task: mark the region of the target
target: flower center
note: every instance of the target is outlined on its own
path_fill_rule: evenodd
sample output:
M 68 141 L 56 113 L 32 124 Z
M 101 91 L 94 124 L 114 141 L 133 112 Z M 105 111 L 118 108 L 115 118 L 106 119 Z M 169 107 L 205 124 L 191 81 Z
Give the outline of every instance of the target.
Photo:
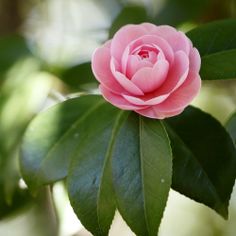
M 141 59 L 145 59 L 149 58 L 149 52 L 146 50 L 142 50 L 138 52 L 138 56 L 139 55 Z
M 132 51 L 132 55 L 136 55 L 139 59 L 139 60 L 143 60 L 148 61 L 154 65 L 158 58 L 158 56 L 160 52 L 155 46 L 151 45 L 142 45 L 136 48 Z

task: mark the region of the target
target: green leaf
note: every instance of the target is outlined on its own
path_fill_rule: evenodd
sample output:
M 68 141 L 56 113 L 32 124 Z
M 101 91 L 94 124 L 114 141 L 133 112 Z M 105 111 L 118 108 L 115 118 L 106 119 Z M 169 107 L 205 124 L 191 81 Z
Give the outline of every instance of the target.
M 58 104 L 37 116 L 30 125 L 26 132 L 22 146 L 21 167 L 24 179 L 32 190 L 43 184 L 51 183 L 67 176 L 68 167 L 71 160 L 71 167 L 68 176 L 69 195 L 73 207 L 78 216 L 87 229 L 97 235 L 107 235 L 115 210 L 114 198 L 112 196 L 112 192 L 110 160 L 110 151 L 119 121 L 123 117 L 119 114 L 124 112 L 105 102 L 101 96 L 91 95 L 68 100 L 62 103 Z
M 234 115 L 233 113 L 229 119 L 226 124 L 226 128 L 229 133 L 230 134 L 233 141 L 236 146 L 236 113 L 234 113 Z
M 166 24 L 174 26 L 176 26 L 187 21 L 191 21 L 195 20 L 203 15 L 206 8 L 209 7 L 211 1 L 207 0 L 202 0 L 200 3 L 199 0 L 168 0 L 163 3 L 163 6 L 160 7 L 160 3 L 158 0 L 159 10 L 155 22 L 159 25 Z
M 236 63 L 236 19 L 229 19 L 220 21 L 212 22 L 196 28 L 188 32 L 187 35 L 192 41 L 194 46 L 198 49 L 200 53 L 202 58 L 202 62 L 200 74 L 202 79 L 207 80 L 233 79 L 236 77 L 236 71 L 235 73 Z
M 149 19 L 147 13 L 144 7 L 140 6 L 131 5 L 123 8 L 119 15 L 114 20 L 110 29 L 109 36 L 110 38 L 123 26 L 127 24 L 137 24 L 145 22 L 150 20 Z
M 160 121 L 143 118 L 132 112 L 123 123 L 116 137 L 114 145 L 112 165 L 113 169 L 113 181 L 117 199 L 118 209 L 125 220 L 130 227 L 137 235 L 150 236 L 157 235 L 158 229 L 165 207 L 171 183 L 172 161 L 171 151 L 168 138 L 165 130 Z
M 90 88 L 96 88 L 98 84 L 98 83 L 93 74 L 92 71 L 90 62 L 86 63 L 85 63 L 77 65 L 73 67 L 69 68 L 62 73 L 59 77 L 67 84 L 72 88 L 76 90 L 87 90 Z
M 215 53 L 216 54 L 211 54 L 202 58 L 202 62 L 200 74 L 202 79 L 207 80 L 214 80 L 231 79 L 235 79 L 236 77 L 236 49 L 232 50 L 231 50 Z
M 205 24 L 194 29 L 188 32 L 187 35 L 191 40 L 192 41 L 194 46 L 199 50 L 201 57 L 212 54 L 216 53 L 233 49 L 236 49 L 236 20 L 234 19 L 229 19 L 225 20 L 217 21 Z
M 177 191 L 201 203 L 203 203 L 213 209 L 225 218 L 228 216 L 228 207 L 230 198 L 236 175 L 236 151 L 229 135 L 221 124 L 211 116 L 194 107 L 189 107 L 180 115 L 166 120 L 166 125 L 171 141 L 174 159 L 173 164 L 173 180 L 172 187 Z
M 69 197 L 74 210 L 85 227 L 95 235 L 107 235 L 115 212 L 115 195 L 113 191 L 113 184 L 116 191 L 116 197 L 120 212 L 133 231 L 140 235 L 156 235 L 166 203 L 171 183 L 172 157 L 168 137 L 160 121 L 140 117 L 136 114 L 122 111 L 107 103 L 99 96 L 91 95 L 68 100 L 51 108 L 37 116 L 29 126 L 25 135 L 22 147 L 21 165 L 23 176 L 27 184 L 33 189 L 43 184 L 51 183 L 67 176 Z M 113 162 L 114 176 L 112 172 L 112 158 Z M 127 193 L 127 184 L 131 184 Z
M 80 137 L 77 144 L 77 148 L 72 159 L 68 175 L 68 189 L 70 201 L 75 212 L 85 227 L 95 235 L 100 236 L 107 235 L 115 212 L 115 200 L 112 185 L 111 162 L 116 135 L 124 118 L 128 114 L 123 111 L 117 109 L 109 104 L 104 103 L 86 117 L 86 121 L 80 126 L 78 130 Z M 96 122 L 93 121 L 96 116 Z
M 71 156 L 73 156 L 78 144 L 78 140 L 80 136 L 78 129 L 84 121 L 85 122 L 89 114 L 92 112 L 105 101 L 98 96 L 86 96 L 68 100 L 52 107 L 38 115 L 29 125 L 24 137 L 21 149 L 21 156 L 20 160 L 21 170 L 24 179 L 28 186 L 33 190 L 42 185 L 49 184 L 66 177 Z
M 1 74 L 11 67 L 16 61 L 32 54 L 30 52 L 23 37 L 18 35 L 8 35 L 10 36 L 1 37 L 0 40 L 0 53 L 1 51 L 0 58 L 0 74 Z

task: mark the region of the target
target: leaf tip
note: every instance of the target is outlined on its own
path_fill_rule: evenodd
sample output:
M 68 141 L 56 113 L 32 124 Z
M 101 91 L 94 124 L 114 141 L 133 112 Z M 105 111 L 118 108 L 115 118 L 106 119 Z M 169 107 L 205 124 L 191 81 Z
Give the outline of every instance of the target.
M 216 208 L 216 211 L 224 220 L 228 220 L 229 216 L 228 211 L 228 204 L 223 204 L 225 205 L 222 205 Z

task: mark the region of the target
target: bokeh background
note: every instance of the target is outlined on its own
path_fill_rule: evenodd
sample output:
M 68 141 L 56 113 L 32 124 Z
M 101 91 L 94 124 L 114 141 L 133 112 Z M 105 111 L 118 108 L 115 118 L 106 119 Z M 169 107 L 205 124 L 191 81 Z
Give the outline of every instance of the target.
M 18 161 L 21 139 L 25 129 L 30 121 L 36 114 L 54 104 L 77 95 L 79 90 L 84 91 L 95 91 L 96 85 L 90 67 L 90 59 L 93 51 L 116 32 L 122 25 L 129 23 L 140 23 L 146 21 L 158 24 L 167 24 L 172 25 L 184 31 L 188 31 L 198 25 L 215 20 L 236 17 L 236 0 L 103 0 L 0 0 L 0 235 L 9 236 L 83 236 L 90 235 L 79 222 L 70 206 L 63 182 L 44 188 L 33 196 L 29 194 L 26 186 L 20 176 Z M 229 220 L 225 221 L 212 210 L 185 197 L 171 190 L 165 214 L 160 229 L 160 236 L 236 236 L 236 190 L 232 195 Z M 236 83 L 232 80 L 218 81 L 204 82 L 200 95 L 193 104 L 212 114 L 223 124 L 236 109 Z M 110 236 L 128 236 L 133 235 L 117 212 L 110 232 Z

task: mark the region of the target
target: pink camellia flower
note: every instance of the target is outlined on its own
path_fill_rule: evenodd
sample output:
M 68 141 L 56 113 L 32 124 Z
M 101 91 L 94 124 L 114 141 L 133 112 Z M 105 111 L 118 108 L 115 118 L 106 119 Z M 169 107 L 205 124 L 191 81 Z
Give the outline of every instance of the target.
M 201 60 L 198 51 L 184 33 L 178 31 L 172 27 L 166 25 L 158 26 L 148 23 L 144 23 L 139 25 L 127 25 L 123 27 L 115 34 L 113 38 L 95 51 L 92 60 L 92 69 L 96 78 L 100 83 L 100 90 L 104 98 L 113 105 L 121 109 L 128 110 L 132 110 L 144 116 L 158 119 L 162 119 L 180 114 L 199 92 L 201 85 L 201 80 L 199 74 Z

